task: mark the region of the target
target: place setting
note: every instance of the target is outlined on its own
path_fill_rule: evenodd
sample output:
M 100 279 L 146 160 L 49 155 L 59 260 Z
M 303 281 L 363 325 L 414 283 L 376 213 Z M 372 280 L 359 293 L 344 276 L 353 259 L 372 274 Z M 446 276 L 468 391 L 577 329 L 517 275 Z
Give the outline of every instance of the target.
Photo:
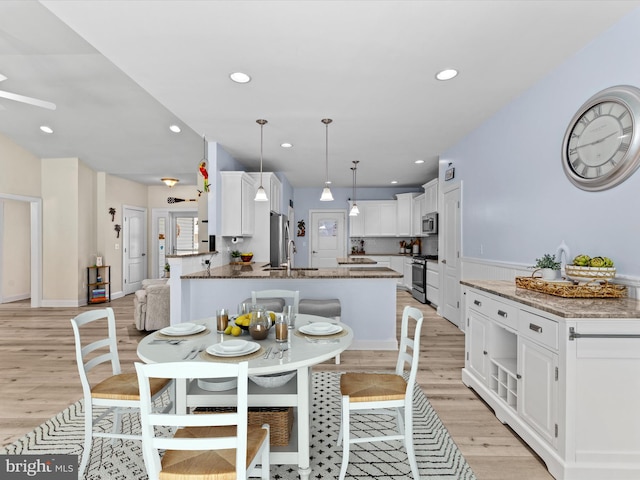
M 305 338 L 309 343 L 322 343 L 330 341 L 339 341 L 340 337 L 347 335 L 347 333 L 341 325 L 335 323 L 318 321 L 320 322 L 311 322 L 305 325 L 301 326 L 294 332 L 297 336 Z
M 156 332 L 156 337 L 152 343 L 163 339 L 170 343 L 178 344 L 172 340 L 178 340 L 173 337 L 183 337 L 210 333 L 205 325 L 186 322 L 166 327 Z
M 228 340 L 208 346 L 201 354 L 201 358 L 212 361 L 244 361 L 259 357 L 264 354 L 264 349 L 259 343 L 240 339 Z

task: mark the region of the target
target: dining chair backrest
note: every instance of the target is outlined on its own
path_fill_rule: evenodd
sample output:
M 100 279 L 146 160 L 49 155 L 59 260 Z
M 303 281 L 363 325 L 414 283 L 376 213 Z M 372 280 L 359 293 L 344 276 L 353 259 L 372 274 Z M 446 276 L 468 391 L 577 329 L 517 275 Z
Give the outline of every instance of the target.
M 413 398 L 413 393 L 417 375 L 419 362 L 421 330 L 423 322 L 423 314 L 418 308 L 414 307 L 406 306 L 403 311 L 401 327 L 400 344 L 395 373 L 401 376 L 405 374 L 408 368 L 409 373 L 407 381 L 407 404 L 412 406 Z M 410 320 L 414 320 L 413 336 L 409 335 Z
M 169 362 L 167 363 L 145 364 L 135 363 L 140 391 L 140 403 L 144 460 L 150 480 L 158 478 L 161 469 L 160 450 L 184 451 L 188 450 L 211 451 L 235 448 L 235 461 L 237 478 L 246 478 L 246 469 L 248 414 L 248 362 L 243 362 L 238 364 L 205 362 Z M 149 394 L 149 378 L 177 379 L 224 378 L 237 377 L 237 411 L 209 414 L 179 414 L 174 411 L 163 413 L 153 413 L 151 398 Z M 167 427 L 172 430 L 188 427 L 234 427 L 223 435 L 181 436 L 167 437 L 166 432 Z
M 71 319 L 75 339 L 76 357 L 78 368 L 85 399 L 91 399 L 91 383 L 89 379 L 89 372 L 97 366 L 107 362 L 111 363 L 112 374 L 117 375 L 121 373 L 121 368 L 117 345 L 115 316 L 112 308 L 108 307 L 103 309 L 90 310 L 82 313 Z M 84 345 L 81 333 L 81 328 L 91 323 L 99 321 L 105 322 L 102 328 L 103 337 Z M 92 329 L 91 334 L 95 335 L 96 330 Z
M 259 303 L 259 298 L 282 298 L 286 300 L 288 299 L 287 304 L 292 306 L 293 313 L 294 315 L 298 313 L 299 301 L 299 290 L 294 290 L 272 289 L 271 290 L 251 291 L 252 303 Z

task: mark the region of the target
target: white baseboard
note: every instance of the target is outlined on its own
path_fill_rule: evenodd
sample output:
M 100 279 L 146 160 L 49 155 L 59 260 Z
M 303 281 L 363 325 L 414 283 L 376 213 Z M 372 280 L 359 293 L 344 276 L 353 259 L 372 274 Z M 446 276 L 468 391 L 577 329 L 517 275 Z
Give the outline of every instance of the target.
M 388 341 L 362 341 L 354 340 L 350 347 L 347 349 L 352 350 L 387 350 L 398 351 L 398 344 L 397 340 L 393 339 Z
M 30 293 L 22 293 L 24 294 L 20 294 L 2 297 L 0 300 L 0 304 L 5 303 L 10 303 L 14 302 L 28 299 L 31 297 Z

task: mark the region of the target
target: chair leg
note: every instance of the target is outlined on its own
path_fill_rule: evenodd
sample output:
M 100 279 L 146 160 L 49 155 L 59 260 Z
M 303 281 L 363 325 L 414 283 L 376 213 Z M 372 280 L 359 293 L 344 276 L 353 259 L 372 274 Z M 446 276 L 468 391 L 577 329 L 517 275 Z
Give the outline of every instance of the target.
M 270 442 L 268 437 L 266 443 L 266 444 L 262 454 L 261 463 L 261 480 L 270 480 Z
M 84 478 L 84 473 L 89 460 L 92 447 L 93 437 L 93 414 L 90 399 L 88 404 L 85 398 L 85 403 L 84 407 L 85 413 L 85 435 L 82 458 L 78 471 L 78 479 L 81 480 Z
M 412 406 L 405 406 L 404 411 L 404 442 L 412 473 L 414 480 L 420 480 L 419 470 L 418 469 L 413 440 L 413 413 Z
M 339 441 L 342 440 L 343 446 L 342 462 L 340 471 L 339 480 L 344 480 L 349 462 L 350 444 L 350 425 L 349 396 L 342 396 L 342 414 L 341 423 L 342 423 L 340 431 Z

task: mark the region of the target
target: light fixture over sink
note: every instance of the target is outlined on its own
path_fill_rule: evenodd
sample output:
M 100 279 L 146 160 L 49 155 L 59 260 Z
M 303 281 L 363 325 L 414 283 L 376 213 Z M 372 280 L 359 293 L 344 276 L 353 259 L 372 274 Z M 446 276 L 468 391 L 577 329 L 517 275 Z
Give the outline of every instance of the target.
M 353 203 L 349 213 L 349 216 L 357 216 L 359 213 L 359 209 L 356 202 L 356 178 L 357 164 L 360 162 L 356 160 L 357 161 L 351 161 L 354 165 L 351 169 L 353 173 Z
M 325 162 L 326 176 L 325 185 L 322 192 L 321 196 L 320 201 L 333 201 L 334 199 L 330 190 L 329 186 L 331 182 L 329 181 L 328 168 L 328 127 L 332 120 L 327 118 L 320 121 L 325 124 L 326 128 L 326 157 Z
M 255 120 L 260 126 L 260 185 L 256 193 L 254 200 L 258 202 L 264 202 L 268 201 L 267 195 L 262 183 L 263 171 L 263 128 L 266 123 L 268 123 L 267 120 L 261 119 Z

